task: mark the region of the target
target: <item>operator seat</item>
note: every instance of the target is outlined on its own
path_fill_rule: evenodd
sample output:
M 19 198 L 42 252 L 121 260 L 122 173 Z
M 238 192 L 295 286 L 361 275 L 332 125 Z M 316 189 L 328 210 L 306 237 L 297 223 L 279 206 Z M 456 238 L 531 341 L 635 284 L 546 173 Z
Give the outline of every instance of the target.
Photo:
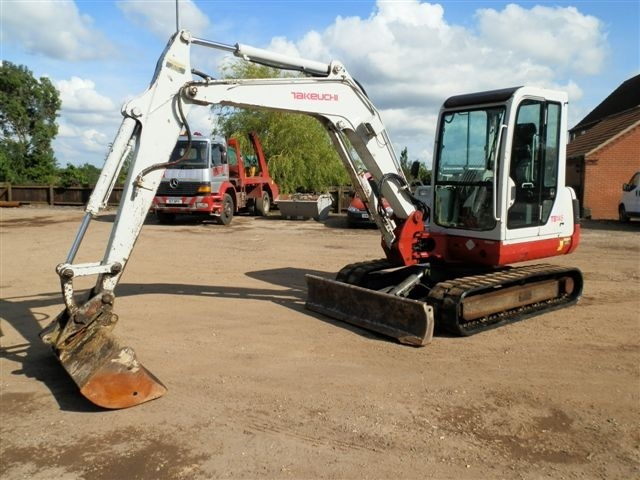
M 508 228 L 515 228 L 529 226 L 534 223 L 534 210 L 538 207 L 535 197 L 535 172 L 533 172 L 534 152 L 534 140 L 537 130 L 536 125 L 532 123 L 516 124 L 516 126 L 511 158 L 510 175 L 515 185 L 515 200 L 508 212 Z
M 511 158 L 511 175 L 517 186 L 521 186 L 523 183 L 532 181 L 528 174 L 533 160 L 532 155 L 532 145 L 533 139 L 536 133 L 536 125 L 532 123 L 525 123 L 516 125 L 513 150 Z

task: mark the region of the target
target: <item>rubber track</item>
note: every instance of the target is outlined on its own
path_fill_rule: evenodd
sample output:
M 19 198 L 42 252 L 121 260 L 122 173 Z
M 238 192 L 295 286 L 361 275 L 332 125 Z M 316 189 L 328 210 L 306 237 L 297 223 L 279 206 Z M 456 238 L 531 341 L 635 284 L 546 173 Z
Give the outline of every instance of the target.
M 336 276 L 336 280 L 345 283 L 359 286 L 365 276 L 376 271 L 392 268 L 394 265 L 386 259 L 377 259 L 375 260 L 359 262 L 347 265 L 340 270 Z
M 557 309 L 577 302 L 582 292 L 583 282 L 581 273 L 578 269 L 564 267 L 548 264 L 540 264 L 507 269 L 480 275 L 464 277 L 436 284 L 430 291 L 427 302 L 435 308 L 436 329 L 458 335 L 467 336 L 508 323 L 518 321 L 536 314 Z M 484 318 L 462 323 L 458 315 L 461 309 L 459 308 L 465 297 L 471 294 L 482 294 L 482 290 L 492 292 L 499 288 L 526 284 L 551 279 L 566 277 L 574 278 L 574 288 L 572 293 L 548 300 L 490 315 Z

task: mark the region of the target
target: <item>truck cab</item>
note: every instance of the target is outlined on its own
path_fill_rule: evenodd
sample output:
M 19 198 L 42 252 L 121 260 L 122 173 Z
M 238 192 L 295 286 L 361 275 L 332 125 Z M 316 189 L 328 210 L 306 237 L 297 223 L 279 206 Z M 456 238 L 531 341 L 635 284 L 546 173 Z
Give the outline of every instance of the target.
M 247 212 L 264 216 L 268 215 L 271 207 L 279 199 L 279 188 L 270 176 L 258 137 L 254 134 L 249 135 L 250 154 L 243 155 L 238 138 L 224 139 L 193 134 L 190 145 L 188 136 L 180 136 L 170 158 L 170 162 L 178 162 L 166 169 L 153 201 L 152 209 L 155 213 L 160 223 L 172 223 L 177 215 L 190 215 L 204 218 L 211 217 L 221 224 L 228 225 L 236 213 Z

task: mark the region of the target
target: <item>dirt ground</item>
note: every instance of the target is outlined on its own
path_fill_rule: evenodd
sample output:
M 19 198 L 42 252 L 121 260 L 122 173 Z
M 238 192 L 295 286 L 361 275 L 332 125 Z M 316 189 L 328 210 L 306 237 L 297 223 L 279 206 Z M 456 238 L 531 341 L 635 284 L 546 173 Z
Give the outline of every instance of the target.
M 425 348 L 410 348 L 305 310 L 305 272 L 329 276 L 348 263 L 381 257 L 378 232 L 372 229 L 347 229 L 344 217 L 331 217 L 323 223 L 237 216 L 230 227 L 186 221 L 170 227 L 147 221 L 117 292 L 115 310 L 121 318 L 114 332 L 169 389 L 164 397 L 131 409 L 104 412 L 87 402 L 37 334 L 63 309 L 55 265 L 65 260 L 83 214 L 78 208 L 21 208 L 0 210 L 1 301 L 0 414 L 0 479 L 202 479 L 206 478 L 345 479 L 623 479 L 640 478 L 640 224 L 592 223 L 583 226 L 582 244 L 576 253 L 550 262 L 582 268 L 586 290 L 578 305 L 467 338 L 437 337 Z M 107 212 L 92 224 L 76 262 L 100 261 L 114 214 Z

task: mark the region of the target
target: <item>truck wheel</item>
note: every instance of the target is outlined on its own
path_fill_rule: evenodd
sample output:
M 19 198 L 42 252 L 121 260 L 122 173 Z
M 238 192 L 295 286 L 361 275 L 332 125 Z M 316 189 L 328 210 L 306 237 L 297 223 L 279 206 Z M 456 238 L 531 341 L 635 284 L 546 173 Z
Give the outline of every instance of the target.
M 261 199 L 256 200 L 255 206 L 257 214 L 261 216 L 266 216 L 269 214 L 271 201 L 268 193 L 263 191 Z
M 172 224 L 175 219 L 175 214 L 157 211 L 156 214 L 159 223 L 164 224 Z
M 224 194 L 223 198 L 221 214 L 218 217 L 218 222 L 223 225 L 229 225 L 232 221 L 234 210 L 234 205 L 232 197 L 228 194 Z

